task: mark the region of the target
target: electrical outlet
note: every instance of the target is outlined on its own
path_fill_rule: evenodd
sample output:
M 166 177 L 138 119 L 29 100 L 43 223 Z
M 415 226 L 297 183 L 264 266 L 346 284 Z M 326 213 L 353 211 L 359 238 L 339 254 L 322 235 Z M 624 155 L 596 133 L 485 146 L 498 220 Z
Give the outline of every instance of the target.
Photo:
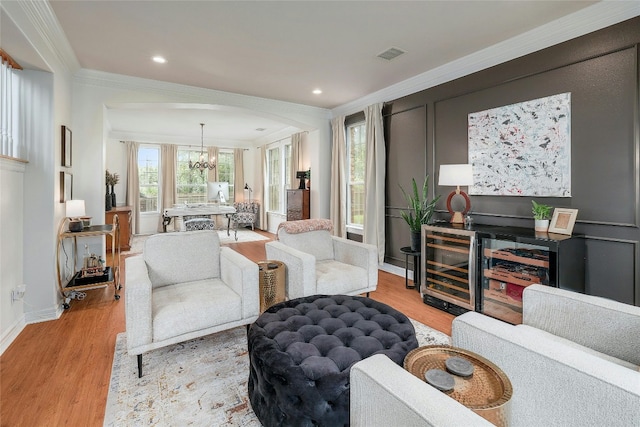
M 11 294 L 12 298 L 12 302 L 19 301 L 17 300 L 22 300 L 26 291 L 26 285 L 22 284 L 13 289 L 12 290 Z

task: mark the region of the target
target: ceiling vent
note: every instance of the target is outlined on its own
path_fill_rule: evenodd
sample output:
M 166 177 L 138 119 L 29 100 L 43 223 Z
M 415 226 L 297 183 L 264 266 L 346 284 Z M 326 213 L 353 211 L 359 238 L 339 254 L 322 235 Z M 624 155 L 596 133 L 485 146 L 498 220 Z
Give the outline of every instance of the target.
M 377 55 L 378 57 L 389 61 L 405 53 L 406 52 L 398 48 L 392 47 L 381 53 Z

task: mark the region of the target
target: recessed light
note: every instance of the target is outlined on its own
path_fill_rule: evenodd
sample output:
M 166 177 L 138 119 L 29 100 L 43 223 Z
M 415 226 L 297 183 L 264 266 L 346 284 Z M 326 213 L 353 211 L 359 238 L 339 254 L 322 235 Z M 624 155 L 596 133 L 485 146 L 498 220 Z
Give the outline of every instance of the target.
M 316 95 L 322 94 L 322 90 L 320 89 L 315 89 L 311 92 Z
M 154 62 L 162 64 L 166 63 L 167 61 L 164 57 L 160 56 L 154 56 L 152 59 Z
M 255 130 L 259 132 L 262 132 L 266 130 L 266 128 L 256 128 Z

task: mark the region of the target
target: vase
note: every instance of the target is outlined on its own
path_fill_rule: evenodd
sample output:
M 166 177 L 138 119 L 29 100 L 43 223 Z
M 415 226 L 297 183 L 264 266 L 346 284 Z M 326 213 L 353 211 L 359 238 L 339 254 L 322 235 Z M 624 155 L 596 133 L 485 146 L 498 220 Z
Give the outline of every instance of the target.
M 114 209 L 116 206 L 116 196 L 114 191 L 114 187 L 112 184 L 111 189 L 111 205 Z
M 411 250 L 415 252 L 419 252 L 421 249 L 421 233 L 419 232 L 413 232 L 412 230 L 411 235 Z
M 547 232 L 548 230 L 549 224 L 549 220 L 541 220 L 535 219 L 535 231 L 538 232 Z
M 112 198 L 110 193 L 109 192 L 109 186 L 107 183 L 106 187 L 105 202 L 105 211 L 110 211 L 112 208 Z

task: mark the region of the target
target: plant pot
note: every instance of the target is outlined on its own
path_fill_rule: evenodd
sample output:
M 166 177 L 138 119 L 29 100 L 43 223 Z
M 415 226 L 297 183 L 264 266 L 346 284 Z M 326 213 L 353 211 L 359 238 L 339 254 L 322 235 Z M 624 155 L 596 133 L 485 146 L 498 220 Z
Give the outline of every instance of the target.
M 540 220 L 536 219 L 535 222 L 535 231 L 538 232 L 547 232 L 548 230 L 549 224 L 549 220 Z
M 417 252 L 421 251 L 421 233 L 419 232 L 413 232 L 412 230 L 411 235 L 411 250 Z

